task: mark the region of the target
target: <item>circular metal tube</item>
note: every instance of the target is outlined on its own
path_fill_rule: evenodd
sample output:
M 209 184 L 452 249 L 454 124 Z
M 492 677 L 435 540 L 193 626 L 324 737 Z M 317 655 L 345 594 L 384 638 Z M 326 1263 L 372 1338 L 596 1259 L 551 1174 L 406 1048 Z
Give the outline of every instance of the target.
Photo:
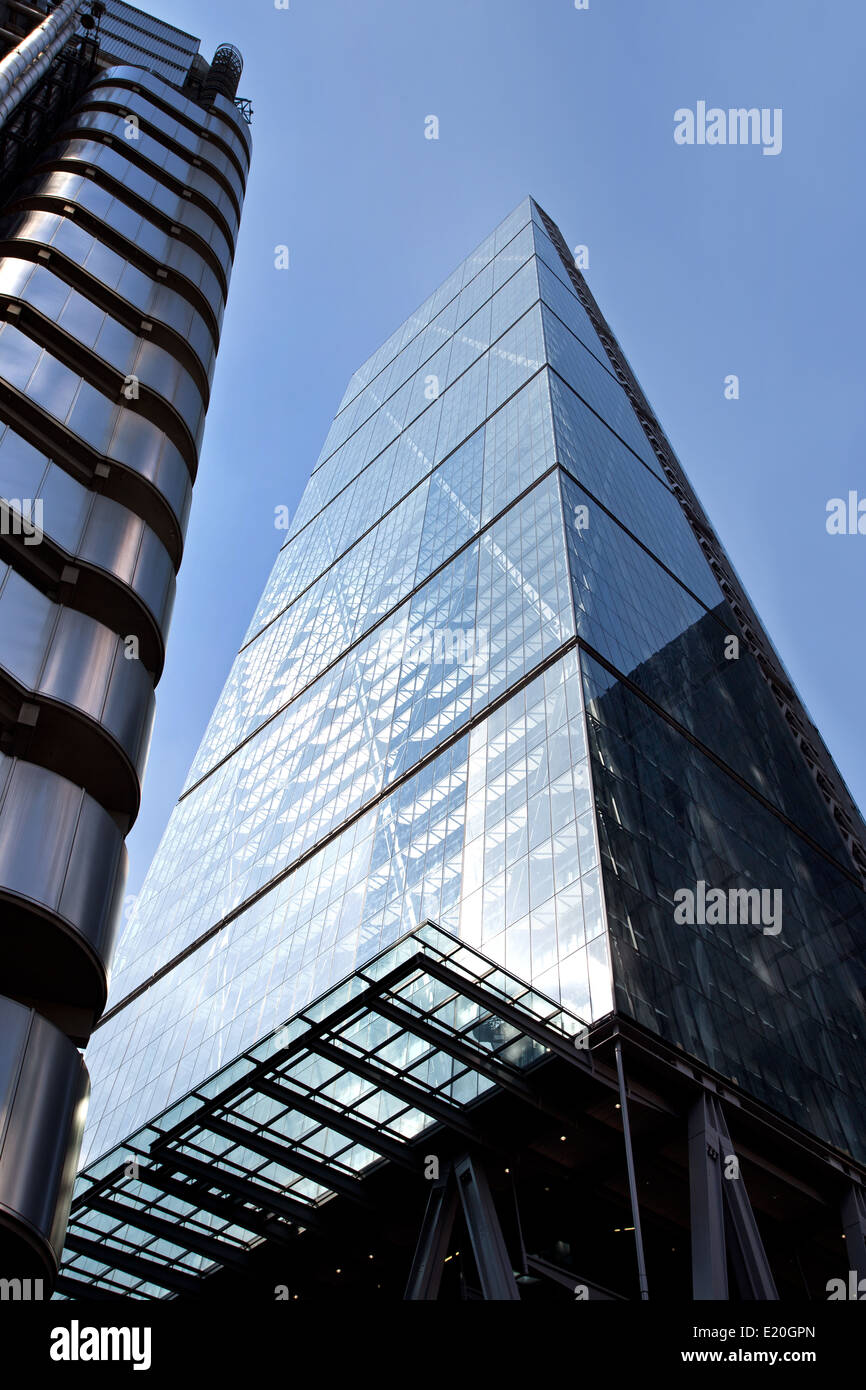
M 55 11 L 0 62 L 0 127 L 6 122 L 23 99 L 49 67 L 54 58 L 69 38 L 77 24 L 79 0 L 65 0 Z

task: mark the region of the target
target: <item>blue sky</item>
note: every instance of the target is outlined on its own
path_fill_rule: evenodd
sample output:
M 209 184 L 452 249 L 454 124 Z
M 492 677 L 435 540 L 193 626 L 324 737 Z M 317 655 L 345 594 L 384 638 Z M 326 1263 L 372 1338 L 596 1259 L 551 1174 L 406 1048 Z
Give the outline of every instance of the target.
M 862 328 L 864 235 L 862 57 L 866 18 L 857 0 L 591 0 L 585 12 L 566 0 L 296 0 L 284 11 L 267 0 L 145 0 L 143 7 L 202 38 L 205 57 L 223 40 L 236 42 L 246 58 L 240 92 L 254 101 L 253 164 L 154 732 L 141 816 L 129 839 L 131 894 L 140 886 L 281 541 L 272 521 L 277 504 L 294 510 L 351 373 L 521 199 L 531 193 L 560 226 L 568 242 L 589 247 L 588 280 L 854 796 L 866 807 L 866 753 L 862 740 L 866 536 L 829 536 L 825 527 L 827 501 L 855 490 L 866 499 L 866 340 Z M 784 144 L 777 158 L 750 146 L 677 146 L 674 112 L 703 100 L 710 106 L 782 108 Z M 277 244 L 290 247 L 290 270 L 273 268 Z M 425 116 L 439 116 L 440 140 L 424 139 Z M 740 400 L 725 400 L 726 375 L 740 378 Z

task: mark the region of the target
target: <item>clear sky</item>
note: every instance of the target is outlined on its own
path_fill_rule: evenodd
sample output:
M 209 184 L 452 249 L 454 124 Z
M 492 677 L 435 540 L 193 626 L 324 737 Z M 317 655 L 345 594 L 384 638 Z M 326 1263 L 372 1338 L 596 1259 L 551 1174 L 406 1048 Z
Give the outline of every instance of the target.
M 866 336 L 863 331 L 864 145 L 863 59 L 866 18 L 861 0 L 590 0 L 586 11 L 564 0 L 295 0 L 284 10 L 269 0 L 143 0 L 141 6 L 200 37 L 206 58 L 221 40 L 238 44 L 246 62 L 239 93 L 253 100 L 254 158 L 157 714 L 141 815 L 129 841 L 132 894 L 143 879 L 284 534 L 274 530 L 274 507 L 294 509 L 350 375 L 521 199 L 530 193 L 559 224 L 569 244 L 589 247 L 588 280 L 854 796 L 866 808 L 864 717 L 866 536 L 826 534 L 827 501 L 855 490 L 866 500 Z M 708 106 L 782 108 L 782 153 L 765 157 L 760 147 L 676 145 L 674 112 Z M 274 269 L 276 245 L 290 246 L 290 270 Z M 440 118 L 438 142 L 423 136 L 428 114 Z M 739 376 L 740 399 L 724 398 L 727 375 Z

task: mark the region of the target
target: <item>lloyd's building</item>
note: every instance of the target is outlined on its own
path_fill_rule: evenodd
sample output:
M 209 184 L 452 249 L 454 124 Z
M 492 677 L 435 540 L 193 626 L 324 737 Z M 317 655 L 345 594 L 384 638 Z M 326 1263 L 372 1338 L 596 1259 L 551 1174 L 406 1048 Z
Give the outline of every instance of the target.
M 54 1279 L 60 1260 L 90 1085 L 81 1053 L 104 1011 L 126 873 L 125 837 L 135 820 L 173 600 L 249 166 L 248 105 L 236 97 L 241 54 L 224 45 L 209 64 L 198 52 L 199 40 L 118 0 L 0 1 L 0 668 L 0 1276 L 5 1280 Z
M 527 198 L 352 377 L 116 953 L 110 999 L 86 1052 L 93 1092 L 58 1286 L 62 1297 L 352 1300 L 826 1299 L 829 1280 L 866 1276 L 866 1094 L 863 1068 L 866 829 L 610 330 L 549 217 Z

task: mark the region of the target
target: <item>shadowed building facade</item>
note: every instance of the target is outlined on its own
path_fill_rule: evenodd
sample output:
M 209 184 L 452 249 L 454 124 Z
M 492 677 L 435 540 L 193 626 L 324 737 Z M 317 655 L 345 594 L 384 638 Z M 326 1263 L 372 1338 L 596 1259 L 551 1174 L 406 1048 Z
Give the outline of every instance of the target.
M 864 879 L 864 825 L 556 226 L 527 198 L 351 379 L 118 949 L 111 1004 L 89 1052 L 95 1088 L 60 1288 L 142 1297 L 284 1287 L 287 1297 L 568 1297 L 729 1297 L 820 1297 L 827 1278 L 864 1264 Z M 680 910 L 715 890 L 740 913 Z M 761 916 L 766 896 L 782 905 L 779 920 Z
M 241 55 L 226 46 L 207 64 L 194 38 L 117 0 L 104 4 L 21 5 L 0 5 L 0 256 L 0 1038 L 0 1273 L 23 1277 L 56 1274 L 90 1086 L 80 1052 L 104 1009 L 126 874 L 125 837 L 137 816 L 151 727 L 243 201 L 251 148 L 247 121 L 234 101 Z

